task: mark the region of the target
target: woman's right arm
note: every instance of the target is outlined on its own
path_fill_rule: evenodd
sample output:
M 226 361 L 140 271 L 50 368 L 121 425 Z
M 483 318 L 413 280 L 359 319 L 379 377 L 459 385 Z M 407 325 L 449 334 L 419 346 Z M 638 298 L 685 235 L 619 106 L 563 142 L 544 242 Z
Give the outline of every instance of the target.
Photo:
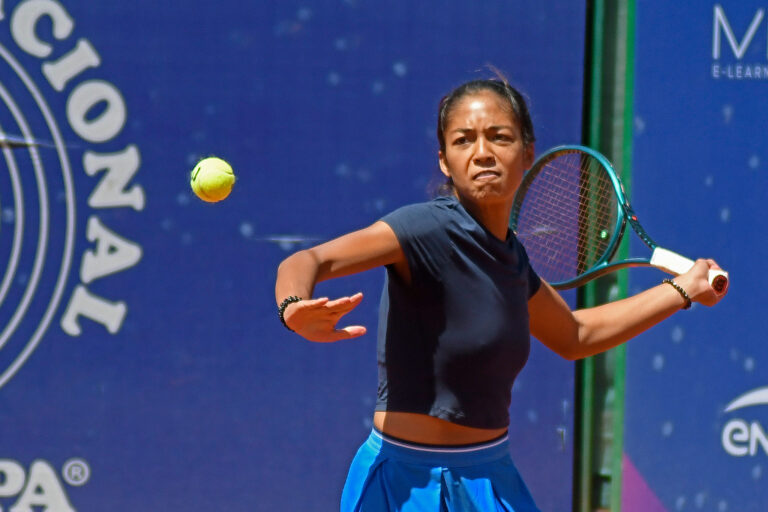
M 317 246 L 295 253 L 284 260 L 278 268 L 275 290 L 276 300 L 278 305 L 288 296 L 298 296 L 303 300 L 288 305 L 284 312 L 284 320 L 289 328 L 310 341 L 328 342 L 359 336 L 367 332 L 363 326 L 349 326 L 337 330 L 336 325 L 340 318 L 359 304 L 363 298 L 361 293 L 332 300 L 327 298 L 311 299 L 317 282 L 357 273 L 380 266 L 393 264 L 403 278 L 407 279 L 408 266 L 404 254 L 395 234 L 388 224 L 379 221 L 364 229 L 353 232 Z

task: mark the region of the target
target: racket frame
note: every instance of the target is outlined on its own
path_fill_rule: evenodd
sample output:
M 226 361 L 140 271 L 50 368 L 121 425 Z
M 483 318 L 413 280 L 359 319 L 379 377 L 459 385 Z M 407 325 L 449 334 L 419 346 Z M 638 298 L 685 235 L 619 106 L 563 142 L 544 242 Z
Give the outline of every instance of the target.
M 580 286 L 592 280 L 619 269 L 634 267 L 655 267 L 675 276 L 687 272 L 694 265 L 693 261 L 672 251 L 661 247 L 651 238 L 640 224 L 627 198 L 622 184 L 609 160 L 600 153 L 588 147 L 579 145 L 563 145 L 552 148 L 540 156 L 525 175 L 515 196 L 510 221 L 510 228 L 517 234 L 518 219 L 526 192 L 538 174 L 550 161 L 564 153 L 584 153 L 596 159 L 605 170 L 613 187 L 617 202 L 616 222 L 612 236 L 603 253 L 592 267 L 572 279 L 548 283 L 556 289 L 568 289 Z M 626 229 L 627 223 L 652 252 L 650 258 L 634 257 L 615 262 L 610 261 L 615 255 Z M 719 293 L 727 286 L 728 272 L 710 270 L 709 281 Z

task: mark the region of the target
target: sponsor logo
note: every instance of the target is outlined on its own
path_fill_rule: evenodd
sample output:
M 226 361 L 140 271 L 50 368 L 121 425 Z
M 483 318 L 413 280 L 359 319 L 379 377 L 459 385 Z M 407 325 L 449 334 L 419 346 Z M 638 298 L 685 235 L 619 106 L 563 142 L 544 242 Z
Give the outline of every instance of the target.
M 722 431 L 721 440 L 723 447 L 728 454 L 737 457 L 768 455 L 768 438 L 765 427 L 758 421 L 750 421 L 740 418 L 736 418 L 727 422 Z M 738 397 L 726 406 L 725 412 L 729 413 L 751 407 L 768 405 L 768 386 L 750 391 Z
M 118 138 L 127 120 L 127 108 L 119 88 L 98 74 L 102 58 L 89 40 L 78 33 L 75 21 L 61 1 L 52 0 L 28 0 L 0 3 L 0 103 L 0 163 L 0 228 L 0 281 L 0 387 L 7 383 L 28 359 L 50 328 L 57 325 L 67 336 L 80 336 L 87 322 L 97 324 L 113 335 L 119 332 L 127 313 L 127 305 L 121 297 L 101 296 L 92 284 L 136 265 L 142 259 L 142 247 L 110 227 L 108 210 L 142 211 L 146 203 L 143 187 L 132 182 L 141 164 L 137 145 L 120 143 Z M 90 191 L 76 190 L 74 182 L 91 181 Z
M 741 28 L 742 23 L 737 24 L 741 30 L 733 29 L 734 25 L 722 5 L 716 4 L 713 9 L 712 54 L 711 77 L 720 80 L 768 80 L 768 52 L 767 48 L 768 34 L 765 10 L 761 8 L 756 9 L 746 29 Z M 755 42 L 759 33 L 762 40 L 759 44 Z
M 51 463 L 44 460 L 36 460 L 30 465 L 28 473 L 22 464 L 14 460 L 8 459 L 0 459 L 0 500 L 10 500 L 10 506 L 6 509 L 12 512 L 34 512 L 38 510 L 44 510 L 48 512 L 76 512 L 71 503 L 67 491 L 67 487 L 79 487 L 85 485 L 90 477 L 90 468 L 86 461 L 79 459 L 70 459 L 63 465 L 59 476 Z

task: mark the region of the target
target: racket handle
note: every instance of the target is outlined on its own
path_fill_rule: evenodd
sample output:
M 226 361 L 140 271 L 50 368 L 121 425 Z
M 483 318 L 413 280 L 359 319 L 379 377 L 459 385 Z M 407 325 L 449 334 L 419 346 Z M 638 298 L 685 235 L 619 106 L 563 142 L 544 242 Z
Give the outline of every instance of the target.
M 650 263 L 654 266 L 671 274 L 678 275 L 688 272 L 693 266 L 695 262 L 692 260 L 669 250 L 658 247 L 653 250 Z M 712 287 L 718 294 L 722 293 L 727 289 L 729 278 L 728 272 L 722 270 L 710 269 L 708 277 L 709 282 Z

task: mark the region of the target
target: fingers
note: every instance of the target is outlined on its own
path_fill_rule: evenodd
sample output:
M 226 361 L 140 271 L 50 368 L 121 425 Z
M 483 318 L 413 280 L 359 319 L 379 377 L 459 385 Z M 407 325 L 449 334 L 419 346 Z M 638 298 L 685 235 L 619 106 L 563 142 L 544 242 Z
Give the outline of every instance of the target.
M 362 292 L 348 297 L 344 297 L 327 302 L 324 307 L 330 311 L 337 312 L 345 312 L 349 311 L 358 305 L 359 305 L 362 300 L 363 296 Z
M 353 326 L 348 326 L 341 329 L 337 329 L 336 332 L 339 336 L 338 340 L 339 339 L 346 339 L 358 337 L 366 334 L 367 330 L 364 326 L 357 325 Z
M 711 268 L 713 268 L 714 260 L 700 258 L 695 261 L 694 265 L 694 269 L 698 271 L 699 273 L 707 271 Z
M 327 297 L 303 300 L 299 302 L 289 305 L 289 307 L 295 306 L 298 309 L 310 310 L 313 309 L 322 309 L 334 312 L 347 310 L 351 310 L 361 302 L 363 297 L 363 293 L 358 293 L 352 296 L 344 297 L 332 300 Z
M 705 260 L 709 266 L 710 269 L 719 270 L 723 270 L 716 262 L 715 260 L 711 259 L 707 259 Z
M 285 311 L 284 316 L 287 326 L 298 334 L 311 341 L 329 342 L 362 336 L 366 333 L 366 328 L 358 325 L 341 328 L 337 328 L 336 324 L 340 318 L 360 304 L 363 298 L 362 292 L 357 294 L 332 300 L 326 297 L 304 300 L 289 305 Z
M 715 260 L 710 258 L 703 258 L 696 260 L 695 264 L 706 265 L 705 269 L 712 270 L 720 270 L 720 271 L 724 270 Z
M 348 326 L 341 329 L 332 329 L 329 331 L 324 331 L 296 332 L 310 341 L 327 343 L 359 337 L 365 334 L 368 330 L 363 326 Z
M 351 297 L 343 297 L 339 299 L 331 300 L 326 297 L 304 300 L 291 304 L 286 308 L 284 316 L 287 319 L 292 318 L 296 315 L 302 316 L 305 315 L 334 315 L 339 317 L 350 311 L 360 303 L 363 295 L 359 293 Z
M 348 326 L 340 329 L 336 329 L 332 326 L 327 330 L 313 330 L 296 332 L 311 341 L 318 342 L 332 342 L 359 337 L 366 334 L 367 330 L 364 326 L 357 325 L 353 326 Z

